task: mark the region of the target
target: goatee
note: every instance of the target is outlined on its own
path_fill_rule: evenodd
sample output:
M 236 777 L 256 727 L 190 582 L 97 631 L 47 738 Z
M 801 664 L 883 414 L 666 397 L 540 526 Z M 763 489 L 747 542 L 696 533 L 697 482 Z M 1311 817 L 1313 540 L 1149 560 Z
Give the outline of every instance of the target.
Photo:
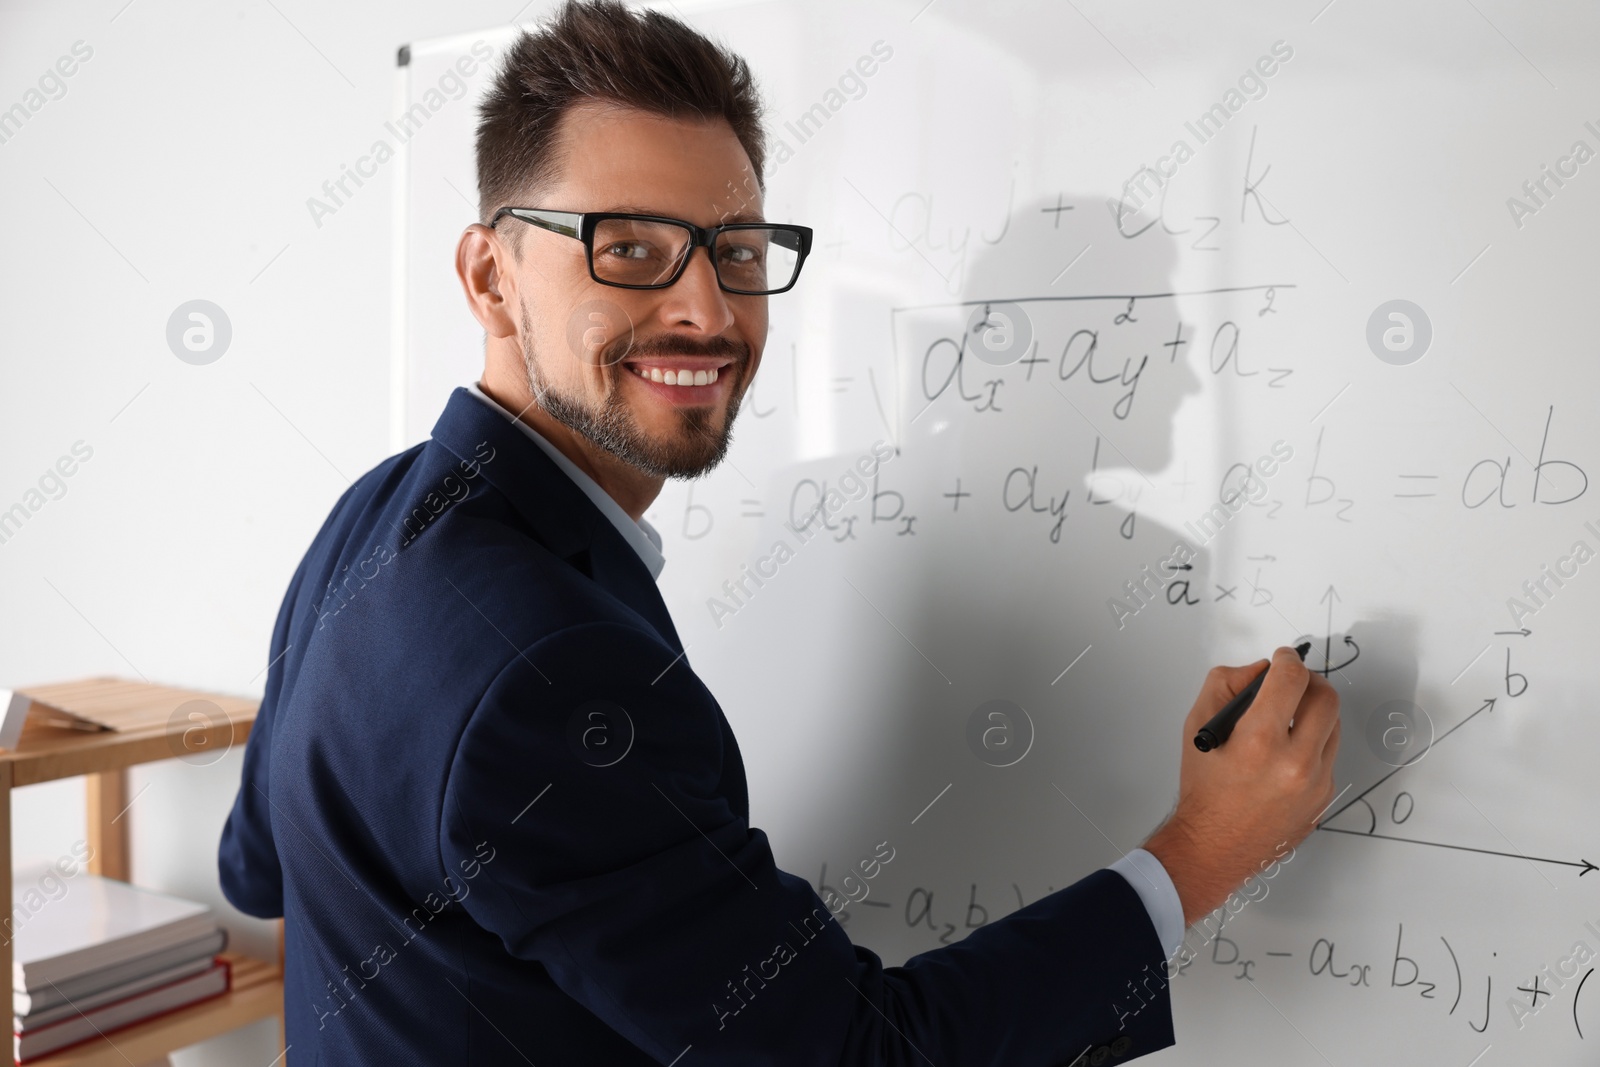
M 599 365 L 607 377 L 607 396 L 598 407 L 590 407 L 584 400 L 559 392 L 542 374 L 532 344 L 530 316 L 525 304 L 522 309 L 525 371 L 529 390 L 540 407 L 556 420 L 634 468 L 662 478 L 696 478 L 713 470 L 727 454 L 749 359 L 748 346 L 720 337 L 699 345 L 680 337 L 666 337 L 638 343 L 630 333 L 610 341 L 600 353 Z M 728 356 L 735 360 L 720 372 L 737 371 L 741 380 L 729 384 L 730 396 L 720 430 L 712 427 L 717 413 L 713 407 L 676 407 L 674 411 L 682 430 L 666 440 L 651 437 L 641 429 L 621 395 L 620 376 L 635 373 L 623 364 L 622 359 L 649 356 L 696 355 Z

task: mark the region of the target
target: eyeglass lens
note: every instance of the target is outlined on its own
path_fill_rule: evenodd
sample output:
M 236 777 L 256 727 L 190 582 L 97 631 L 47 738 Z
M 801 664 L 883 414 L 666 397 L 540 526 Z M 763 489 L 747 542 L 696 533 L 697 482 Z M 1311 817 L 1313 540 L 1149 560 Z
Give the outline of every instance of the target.
M 596 227 L 593 244 L 593 265 L 597 278 L 626 285 L 660 285 L 673 277 L 691 245 L 691 232 L 676 224 L 626 219 L 602 219 Z M 796 233 L 776 228 L 761 227 L 720 232 L 713 241 L 712 256 L 721 283 L 731 289 L 758 293 L 786 288 L 793 280 L 800 262 L 799 241 Z

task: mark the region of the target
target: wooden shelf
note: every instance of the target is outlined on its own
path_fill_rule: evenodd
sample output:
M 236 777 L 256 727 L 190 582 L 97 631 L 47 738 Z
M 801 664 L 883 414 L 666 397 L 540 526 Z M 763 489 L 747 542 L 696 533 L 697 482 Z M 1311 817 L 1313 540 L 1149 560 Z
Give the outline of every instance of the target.
M 31 715 L 15 750 L 0 750 L 0 761 L 10 765 L 12 787 L 107 771 L 170 758 L 209 759 L 211 754 L 245 743 L 259 706 L 253 699 L 109 678 L 95 678 L 65 685 L 30 687 L 22 692 L 74 692 L 102 707 L 109 703 L 146 711 L 142 719 L 147 725 L 112 731 L 81 731 L 46 725 Z M 204 701 L 199 720 L 182 718 L 174 722 L 171 717 L 189 701 Z
M 283 994 L 281 971 L 272 964 L 242 956 L 223 954 L 233 965 L 231 989 L 223 995 L 128 1028 L 29 1063 L 28 1067 L 122 1067 L 147 1063 L 171 1052 L 266 1018 L 281 1017 Z
M 131 866 L 126 822 L 120 818 L 128 806 L 127 767 L 176 757 L 207 762 L 248 739 L 259 705 L 252 699 L 111 678 L 94 678 L 64 685 L 35 687 L 22 692 L 66 693 L 128 722 L 127 728 L 105 731 L 81 731 L 46 725 L 30 716 L 15 750 L 0 750 L 0 855 L 6 859 L 6 877 L 0 878 L 0 915 L 11 913 L 11 788 L 69 777 L 86 776 L 88 841 L 93 850 L 88 870 L 105 877 L 130 880 Z M 275 963 L 224 952 L 232 967 L 231 989 L 225 994 L 33 1062 L 28 1067 L 127 1067 L 161 1060 L 166 1054 L 265 1018 L 278 1017 L 280 1061 L 283 1048 L 282 926 L 279 920 L 279 960 Z M 11 973 L 11 944 L 0 942 L 0 976 Z M 197 718 L 179 710 L 191 701 L 202 701 Z

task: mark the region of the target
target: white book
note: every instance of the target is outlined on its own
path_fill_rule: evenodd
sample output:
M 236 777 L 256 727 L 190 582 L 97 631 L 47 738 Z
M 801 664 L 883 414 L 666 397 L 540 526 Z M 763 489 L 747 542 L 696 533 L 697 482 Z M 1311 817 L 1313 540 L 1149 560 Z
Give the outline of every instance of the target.
M 213 932 L 219 925 L 212 911 L 205 905 L 85 872 L 59 881 L 66 889 L 55 899 L 44 898 L 34 910 L 17 914 L 29 905 L 25 896 L 13 913 L 13 985 L 15 991 L 38 991 Z M 19 872 L 15 885 L 34 881 L 27 872 Z
M 230 968 L 226 961 L 219 960 L 204 972 L 100 1007 L 25 1033 L 14 1033 L 14 1052 L 16 1064 L 26 1064 L 31 1060 L 79 1043 L 105 1035 L 111 1036 L 116 1030 L 227 991 L 230 983 Z
M 34 991 L 14 991 L 14 1016 L 22 1017 L 100 993 L 105 990 L 124 985 L 147 975 L 171 969 L 181 964 L 194 963 L 209 965 L 211 959 L 227 946 L 227 930 L 220 928 L 200 938 L 182 942 L 169 948 L 136 957 L 118 965 L 105 968 L 68 981 L 56 983 Z
M 196 959 L 86 995 L 72 997 L 61 1003 L 28 1014 L 14 1017 L 14 1032 L 25 1034 L 44 1026 L 205 971 L 214 966 L 215 959 L 209 956 Z

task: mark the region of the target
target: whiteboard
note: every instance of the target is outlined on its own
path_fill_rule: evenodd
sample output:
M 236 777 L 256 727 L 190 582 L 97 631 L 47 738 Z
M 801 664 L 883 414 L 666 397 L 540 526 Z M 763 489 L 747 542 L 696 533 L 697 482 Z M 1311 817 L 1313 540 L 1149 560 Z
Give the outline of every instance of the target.
M 1250 662 L 1302 637 L 1343 698 L 1338 812 L 1209 936 L 1191 930 L 1192 959 L 1172 976 L 1178 1046 L 1156 1057 L 1171 1064 L 1594 1062 L 1600 1051 L 1600 883 L 1594 764 L 1600 743 L 1592 696 L 1600 601 L 1600 543 L 1593 304 L 1600 165 L 1592 6 L 1489 4 L 1045 4 L 824 2 L 670 5 L 749 58 L 772 108 L 768 216 L 815 226 L 817 247 L 796 290 L 771 300 L 772 332 L 726 463 L 703 480 L 670 483 L 647 514 L 667 541 L 661 585 L 692 663 L 734 723 L 752 782 L 752 821 L 768 831 L 782 866 L 839 893 L 847 871 L 887 841 L 895 852 L 844 919 L 851 938 L 898 964 L 1074 881 L 1141 842 L 1175 801 L 1181 722 L 1209 665 Z M 395 447 L 423 440 L 449 393 L 482 369 L 482 340 L 450 267 L 456 236 L 472 218 L 471 95 L 442 107 L 407 145 L 397 217 Z M 412 46 L 400 104 L 416 101 L 476 41 L 503 48 L 510 27 Z M 1196 554 L 1144 603 L 1129 590 L 1183 539 Z M 847 475 L 878 441 L 896 451 L 865 487 Z M 790 529 L 843 488 L 803 546 Z M 871 76 L 847 77 L 878 46 Z

